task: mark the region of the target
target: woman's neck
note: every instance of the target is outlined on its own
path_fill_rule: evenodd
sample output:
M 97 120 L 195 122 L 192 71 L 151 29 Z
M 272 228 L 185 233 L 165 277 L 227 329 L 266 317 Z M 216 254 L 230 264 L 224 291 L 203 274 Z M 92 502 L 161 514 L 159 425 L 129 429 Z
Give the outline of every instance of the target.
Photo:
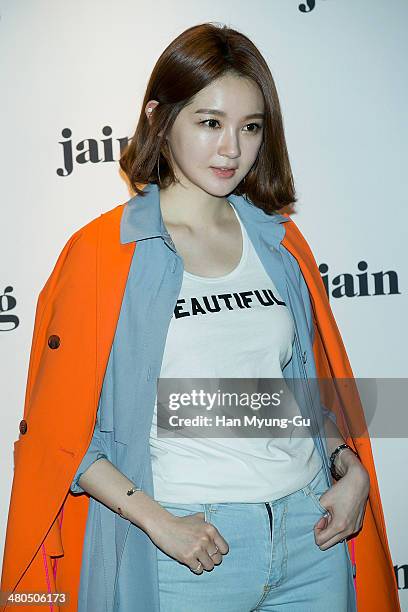
M 203 229 L 217 226 L 223 223 L 234 215 L 230 205 L 224 196 L 220 197 L 210 195 L 198 188 L 190 189 L 178 184 L 159 190 L 160 198 L 160 207 L 164 223 L 168 227 L 172 225 L 181 225 L 189 227 L 193 229 Z

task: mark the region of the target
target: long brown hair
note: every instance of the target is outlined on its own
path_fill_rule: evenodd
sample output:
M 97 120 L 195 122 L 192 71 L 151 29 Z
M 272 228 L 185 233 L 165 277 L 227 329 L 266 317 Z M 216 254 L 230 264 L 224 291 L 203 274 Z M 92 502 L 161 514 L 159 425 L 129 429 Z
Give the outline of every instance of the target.
M 135 133 L 120 157 L 119 164 L 135 193 L 144 195 L 140 186 L 150 183 L 155 183 L 164 188 L 177 181 L 171 165 L 166 137 L 181 109 L 190 102 L 191 98 L 214 80 L 228 73 L 251 79 L 259 86 L 264 98 L 265 112 L 263 140 L 256 160 L 252 168 L 232 193 L 238 195 L 245 195 L 252 203 L 270 214 L 297 201 L 284 132 L 283 121 L 276 87 L 268 65 L 258 49 L 245 35 L 224 25 L 215 23 L 204 23 L 189 28 L 176 37 L 163 52 L 157 61 L 148 83 Z M 151 126 L 145 114 L 145 107 L 148 101 L 153 99 L 159 102 L 152 115 Z

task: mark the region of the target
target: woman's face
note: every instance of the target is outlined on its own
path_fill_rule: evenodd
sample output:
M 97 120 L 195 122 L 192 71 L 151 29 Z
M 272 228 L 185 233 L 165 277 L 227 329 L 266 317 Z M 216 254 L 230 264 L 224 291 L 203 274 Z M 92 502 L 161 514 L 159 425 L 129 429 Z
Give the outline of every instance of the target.
M 253 166 L 263 139 L 263 121 L 264 105 L 263 96 L 257 84 L 251 80 L 231 75 L 225 75 L 197 93 L 189 104 L 180 111 L 167 137 L 174 170 L 183 185 L 193 184 L 213 196 L 224 196 L 233 191 Z M 221 176 L 213 171 L 213 167 L 235 168 L 235 173 L 230 176 Z

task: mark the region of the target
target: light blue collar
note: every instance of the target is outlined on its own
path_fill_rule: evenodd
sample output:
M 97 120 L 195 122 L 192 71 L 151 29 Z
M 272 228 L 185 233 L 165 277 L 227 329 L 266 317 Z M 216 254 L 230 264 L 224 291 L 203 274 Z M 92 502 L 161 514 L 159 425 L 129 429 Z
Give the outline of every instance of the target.
M 133 241 L 137 241 L 160 236 L 166 238 L 170 237 L 164 224 L 161 212 L 160 203 L 160 190 L 157 184 L 151 183 L 144 186 L 143 190 L 147 195 L 139 197 L 137 195 L 130 199 L 125 207 L 121 218 L 120 229 L 120 241 L 122 245 Z M 244 209 L 247 214 L 249 213 L 255 222 L 264 223 L 282 223 L 290 220 L 290 217 L 286 217 L 277 213 L 269 215 L 255 205 L 248 199 L 244 196 L 234 195 L 230 194 L 227 199 L 236 207 L 239 213 Z

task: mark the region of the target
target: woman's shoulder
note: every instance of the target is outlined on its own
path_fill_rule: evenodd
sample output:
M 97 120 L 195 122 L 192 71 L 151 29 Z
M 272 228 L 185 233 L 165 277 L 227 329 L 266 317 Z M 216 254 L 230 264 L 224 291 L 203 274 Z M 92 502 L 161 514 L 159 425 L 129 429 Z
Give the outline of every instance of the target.
M 128 202 L 124 202 L 104 212 L 88 221 L 88 222 L 76 230 L 69 240 L 70 240 L 75 236 L 77 239 L 82 238 L 83 241 L 91 241 L 95 239 L 100 231 L 104 229 L 105 233 L 110 230 L 114 231 L 119 228 L 121 217 L 125 206 Z
M 47 293 L 57 285 L 57 280 L 63 273 L 66 278 L 69 275 L 73 277 L 85 276 L 92 273 L 97 257 L 98 250 L 104 247 L 117 244 L 119 240 L 120 230 L 120 222 L 123 209 L 126 203 L 122 203 L 108 210 L 93 218 L 73 232 L 69 237 L 62 248 L 47 280 L 40 293 Z

